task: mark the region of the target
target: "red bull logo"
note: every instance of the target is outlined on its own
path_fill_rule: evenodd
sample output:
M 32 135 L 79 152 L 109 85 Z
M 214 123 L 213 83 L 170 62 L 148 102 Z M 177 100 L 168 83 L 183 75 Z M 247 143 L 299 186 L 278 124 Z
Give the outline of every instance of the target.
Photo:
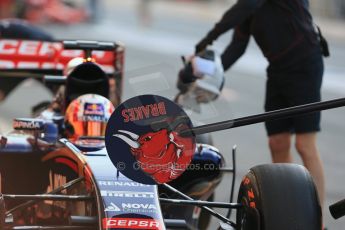
M 102 104 L 92 103 L 85 103 L 84 114 L 86 116 L 104 116 L 104 108 Z

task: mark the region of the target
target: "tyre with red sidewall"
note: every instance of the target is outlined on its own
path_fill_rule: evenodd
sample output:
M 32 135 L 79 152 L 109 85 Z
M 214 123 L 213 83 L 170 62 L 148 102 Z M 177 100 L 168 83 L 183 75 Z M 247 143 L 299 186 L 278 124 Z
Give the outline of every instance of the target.
M 322 214 L 320 204 L 315 185 L 308 171 L 303 166 L 294 164 L 268 164 L 252 167 L 243 179 L 239 189 L 238 200 L 244 207 L 237 211 L 236 221 L 238 230 L 307 230 L 322 230 Z

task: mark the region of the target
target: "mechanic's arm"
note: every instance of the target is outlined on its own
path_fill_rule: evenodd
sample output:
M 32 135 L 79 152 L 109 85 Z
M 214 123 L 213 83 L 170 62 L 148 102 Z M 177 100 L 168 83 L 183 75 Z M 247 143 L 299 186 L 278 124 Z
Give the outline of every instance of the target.
M 240 26 L 236 27 L 233 36 L 232 41 L 227 47 L 223 53 L 221 57 L 224 70 L 225 71 L 227 70 L 242 56 L 246 49 L 249 42 L 250 37 L 249 28 L 249 22 L 247 22 Z
M 227 11 L 224 14 L 219 22 L 215 24 L 214 28 L 208 33 L 206 37 L 201 40 L 196 46 L 196 53 L 197 53 L 203 50 L 215 40 L 222 34 L 227 31 L 235 27 L 240 24 L 253 13 L 254 13 L 256 9 L 260 7 L 266 0 L 238 0 L 236 4 Z

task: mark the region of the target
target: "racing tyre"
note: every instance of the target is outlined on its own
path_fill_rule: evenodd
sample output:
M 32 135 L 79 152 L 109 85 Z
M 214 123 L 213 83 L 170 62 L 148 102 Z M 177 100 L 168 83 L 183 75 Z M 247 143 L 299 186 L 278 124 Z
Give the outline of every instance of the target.
M 238 230 L 303 230 L 321 230 L 322 222 L 322 214 L 320 204 L 315 186 L 309 172 L 303 166 L 292 164 L 268 164 L 258 166 L 251 168 L 245 177 L 244 177 L 240 186 L 238 197 L 238 203 L 243 204 L 243 208 L 237 211 L 236 221 Z

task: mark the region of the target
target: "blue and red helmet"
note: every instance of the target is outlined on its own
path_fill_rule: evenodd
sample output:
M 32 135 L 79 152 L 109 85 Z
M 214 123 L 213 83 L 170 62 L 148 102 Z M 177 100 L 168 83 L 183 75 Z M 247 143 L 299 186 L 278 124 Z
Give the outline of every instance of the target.
M 104 136 L 107 123 L 109 119 L 115 108 L 111 102 L 106 98 L 102 96 L 94 94 L 86 94 L 79 97 L 71 102 L 68 107 L 66 111 L 65 118 L 65 122 L 68 130 L 67 137 L 74 139 L 84 136 L 89 137 Z

